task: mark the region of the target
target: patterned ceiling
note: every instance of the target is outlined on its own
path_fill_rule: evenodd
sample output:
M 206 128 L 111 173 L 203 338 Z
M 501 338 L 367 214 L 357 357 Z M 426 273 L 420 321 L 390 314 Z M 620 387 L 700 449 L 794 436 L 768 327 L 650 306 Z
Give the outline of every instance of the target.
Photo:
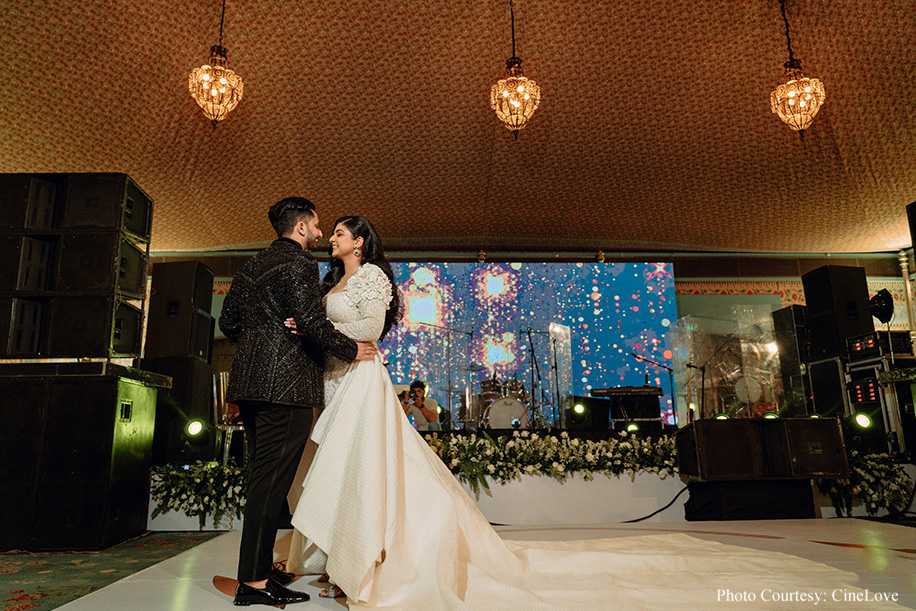
M 373 219 L 389 250 L 722 250 L 788 252 L 869 252 L 910 245 L 904 205 L 916 200 L 916 65 L 916 13 L 912 0 L 788 0 L 792 42 L 806 74 L 823 80 L 828 99 L 802 141 L 770 113 L 769 94 L 780 82 L 787 53 L 778 0 L 654 1 L 519 0 L 515 3 L 518 46 L 524 72 L 542 87 L 542 104 L 516 142 L 489 108 L 489 88 L 502 74 L 511 49 L 508 3 L 501 0 L 227 1 L 224 43 L 231 67 L 243 77 L 246 89 L 240 105 L 214 131 L 187 91 L 187 77 L 218 39 L 219 0 L 117 0 L 42 2 L 5 2 L 0 20 L 0 172 L 128 172 L 155 200 L 152 250 L 235 249 L 272 239 L 265 209 L 281 197 L 297 194 L 316 201 L 326 233 L 334 217 L 353 212 Z

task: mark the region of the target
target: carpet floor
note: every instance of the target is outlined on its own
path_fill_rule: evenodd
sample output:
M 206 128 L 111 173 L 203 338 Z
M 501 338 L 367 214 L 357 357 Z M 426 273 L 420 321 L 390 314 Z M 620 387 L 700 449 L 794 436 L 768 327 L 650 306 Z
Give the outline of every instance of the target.
M 23 611 L 37 609 L 42 611 L 58 607 L 102 588 L 138 571 L 161 562 L 223 533 L 209 531 L 205 532 L 149 532 L 140 537 L 97 552 L 12 552 L 0 554 L 0 611 Z

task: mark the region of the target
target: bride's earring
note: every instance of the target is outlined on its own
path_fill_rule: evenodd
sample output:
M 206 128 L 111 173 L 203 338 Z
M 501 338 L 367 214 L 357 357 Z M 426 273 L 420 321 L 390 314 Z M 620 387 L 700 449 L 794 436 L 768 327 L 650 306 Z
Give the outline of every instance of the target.
M 358 257 L 360 256 L 360 252 L 359 248 L 355 248 L 354 251 L 354 255 Z

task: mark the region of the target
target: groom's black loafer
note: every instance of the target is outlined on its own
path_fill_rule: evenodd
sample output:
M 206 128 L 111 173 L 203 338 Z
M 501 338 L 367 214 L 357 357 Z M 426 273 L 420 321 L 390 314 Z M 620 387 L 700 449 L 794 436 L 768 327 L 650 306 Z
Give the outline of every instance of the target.
M 237 587 L 233 603 L 237 606 L 247 606 L 255 604 L 272 605 L 282 605 L 308 601 L 310 596 L 306 593 L 289 590 L 271 578 L 269 578 L 264 589 L 257 589 L 240 582 Z
M 284 571 L 278 568 L 272 568 L 270 574 L 270 578 L 276 581 L 281 585 L 285 586 L 292 582 L 297 576 L 293 573 Z

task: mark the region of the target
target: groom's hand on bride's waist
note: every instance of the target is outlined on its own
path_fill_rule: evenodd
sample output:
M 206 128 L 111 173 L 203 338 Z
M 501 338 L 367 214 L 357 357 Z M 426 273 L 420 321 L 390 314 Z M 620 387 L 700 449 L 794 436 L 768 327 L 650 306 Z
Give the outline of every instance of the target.
M 358 349 L 357 355 L 354 360 L 372 360 L 378 353 L 377 347 L 373 343 L 367 342 L 356 342 Z M 292 317 L 283 322 L 285 326 L 290 329 L 293 334 L 302 335 L 297 329 L 295 321 Z
M 372 360 L 378 353 L 378 349 L 374 344 L 367 342 L 356 342 L 358 350 L 355 360 Z

